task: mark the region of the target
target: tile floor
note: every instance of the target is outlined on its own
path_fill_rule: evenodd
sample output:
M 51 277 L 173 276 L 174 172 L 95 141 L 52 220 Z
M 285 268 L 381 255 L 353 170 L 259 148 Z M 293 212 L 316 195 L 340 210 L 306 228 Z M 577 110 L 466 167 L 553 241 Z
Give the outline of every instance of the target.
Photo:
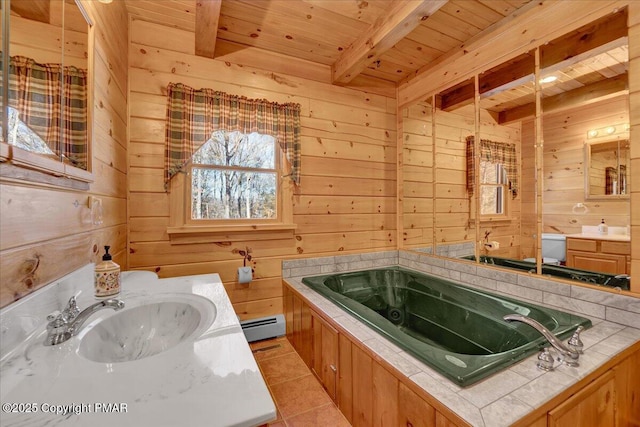
M 349 423 L 340 412 L 314 375 L 299 356 L 285 337 L 281 337 L 252 343 L 251 348 L 272 396 L 277 408 L 277 419 L 267 425 L 275 427 L 350 427 Z

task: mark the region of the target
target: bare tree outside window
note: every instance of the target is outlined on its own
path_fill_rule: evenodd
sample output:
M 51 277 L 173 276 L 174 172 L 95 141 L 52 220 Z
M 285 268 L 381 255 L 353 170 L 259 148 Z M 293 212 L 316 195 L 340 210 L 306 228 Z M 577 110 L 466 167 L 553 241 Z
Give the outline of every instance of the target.
M 276 145 L 273 137 L 257 133 L 245 134 L 238 132 L 217 131 L 192 157 L 191 173 L 192 187 L 191 219 L 273 219 L 277 217 L 277 184 Z
M 507 181 L 505 167 L 500 163 L 496 163 L 483 160 L 480 163 L 480 215 L 504 214 L 505 189 L 504 185 Z

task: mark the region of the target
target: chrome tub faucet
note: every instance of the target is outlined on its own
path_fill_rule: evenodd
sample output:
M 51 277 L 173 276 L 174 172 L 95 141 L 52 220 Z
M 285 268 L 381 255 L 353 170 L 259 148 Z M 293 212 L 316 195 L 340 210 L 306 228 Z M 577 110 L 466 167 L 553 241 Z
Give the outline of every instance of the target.
M 532 327 L 542 334 L 553 347 L 564 357 L 563 362 L 564 363 L 569 366 L 575 367 L 579 366 L 578 360 L 580 355 L 582 352 L 583 344 L 579 337 L 579 335 L 584 328 L 580 325 L 569 340 L 566 346 L 560 340 L 541 324 L 535 320 L 526 316 L 515 314 L 508 314 L 503 317 L 504 320 L 509 321 L 518 321 L 526 324 Z M 553 367 L 547 366 L 547 370 Z M 539 365 L 538 365 L 542 370 L 544 368 Z
M 65 309 L 59 314 L 51 314 L 46 318 L 49 322 L 47 325 L 47 335 L 44 345 L 56 345 L 66 341 L 79 332 L 82 326 L 89 317 L 96 312 L 102 309 L 110 308 L 117 311 L 124 308 L 124 302 L 116 299 L 109 299 L 101 301 L 91 305 L 82 311 L 78 309 L 75 296 L 71 296 Z

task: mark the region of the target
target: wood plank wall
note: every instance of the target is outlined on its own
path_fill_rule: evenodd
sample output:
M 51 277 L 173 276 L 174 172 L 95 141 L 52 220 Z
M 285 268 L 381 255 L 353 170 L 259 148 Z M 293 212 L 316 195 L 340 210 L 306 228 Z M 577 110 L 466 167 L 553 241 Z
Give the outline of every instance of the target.
M 402 125 L 403 129 L 403 171 L 402 169 L 404 194 L 403 201 L 403 224 L 404 228 L 403 237 L 404 249 L 433 247 L 433 211 L 433 174 L 432 105 L 425 103 L 419 103 L 411 107 L 403 109 Z
M 452 112 L 436 111 L 436 215 L 435 219 L 436 237 L 436 245 L 475 241 L 475 223 L 469 220 L 472 215 L 472 207 L 466 185 L 466 138 L 475 134 L 473 105 L 469 105 Z M 500 242 L 500 249 L 491 252 L 492 255 L 513 258 L 520 258 L 520 195 L 509 201 L 512 220 L 508 221 L 481 222 L 479 226 L 483 237 L 485 232 L 490 232 L 490 240 Z M 520 124 L 498 125 L 486 110 L 481 110 L 480 121 L 481 138 L 499 142 L 516 144 L 517 157 L 520 158 Z
M 62 29 L 59 22 L 55 25 L 27 19 L 13 14 L 10 19 L 10 56 L 22 55 L 31 58 L 40 63 L 62 63 Z M 65 25 L 64 39 L 65 41 L 64 64 L 87 69 L 87 54 L 88 40 L 86 27 L 83 32 L 72 29 L 67 30 Z M 52 6 L 58 6 L 54 9 L 52 8 L 51 14 L 61 14 L 57 21 L 60 21 L 62 13 L 61 2 L 52 2 Z M 79 10 L 75 13 L 80 14 Z M 84 20 L 81 14 L 80 18 Z
M 585 171 L 588 167 L 585 163 L 584 147 L 588 130 L 601 128 L 629 122 L 627 95 L 625 95 L 572 110 L 544 115 L 543 127 L 544 137 L 544 157 L 543 232 L 568 234 L 580 233 L 583 225 L 597 226 L 603 217 L 608 225 L 626 227 L 629 223 L 629 200 L 585 200 Z M 573 207 L 578 203 L 584 203 L 588 210 Z
M 228 57 L 224 54 L 213 60 L 194 55 L 194 33 L 132 18 L 130 23 L 131 43 L 129 47 L 130 107 L 129 186 L 130 268 L 155 271 L 162 277 L 216 272 L 220 274 L 237 314 L 244 319 L 282 313 L 281 261 L 286 258 L 322 256 L 347 253 L 396 249 L 396 128 L 395 99 L 335 86 L 315 80 L 302 78 L 304 68 L 293 66 L 297 75 L 262 70 L 238 61 L 243 55 Z M 169 221 L 169 196 L 163 189 L 165 97 L 168 82 L 180 82 L 196 88 L 206 87 L 252 98 L 264 98 L 276 102 L 296 102 L 302 105 L 302 182 L 293 199 L 295 235 L 283 240 L 261 240 L 259 235 L 204 244 L 172 245 L 166 232 Z M 237 268 L 242 265 L 242 258 L 232 251 L 246 247 L 253 249 L 254 281 L 248 285 L 237 284 Z M 251 49 L 262 58 L 269 58 L 263 51 Z
M 24 182 L 0 182 L 0 305 L 4 306 L 56 279 L 88 263 L 98 261 L 102 245 L 111 245 L 115 260 L 123 269 L 127 268 L 126 248 L 127 220 L 126 210 L 127 92 L 127 60 L 126 56 L 128 33 L 126 8 L 122 2 L 105 5 L 98 2 L 83 0 L 83 5 L 95 22 L 95 74 L 93 132 L 93 170 L 95 181 L 88 192 L 81 192 L 34 186 Z M 87 202 L 89 194 L 102 198 L 104 212 L 102 225 L 91 224 Z M 86 284 L 91 290 L 93 284 Z
M 527 120 L 521 123 L 521 173 L 519 197 L 521 201 L 520 230 L 520 259 L 531 258 L 536 258 L 536 253 L 537 214 L 536 205 L 536 184 L 535 175 L 536 171 L 535 158 L 535 120 Z
M 475 134 L 474 105 L 468 105 L 451 112 L 447 112 L 439 110 L 435 112 L 436 131 L 435 177 L 436 183 L 435 187 L 436 207 L 434 226 L 436 230 L 436 245 L 449 244 L 475 240 L 475 227 L 469 222 L 470 214 L 470 207 L 466 184 L 466 137 Z
M 434 226 L 436 234 L 436 246 L 475 241 L 475 224 L 470 221 L 470 201 L 466 186 L 466 137 L 475 133 L 473 105 L 460 108 L 452 112 L 437 110 L 435 130 L 436 136 L 435 167 L 433 167 L 433 150 L 431 106 L 425 103 L 419 103 L 403 110 L 403 153 L 404 203 L 403 220 L 405 249 L 432 247 Z M 501 242 L 500 250 L 491 253 L 497 256 L 520 258 L 520 196 L 510 201 L 513 220 L 505 222 L 481 223 L 481 232 L 491 231 L 490 239 Z M 498 125 L 488 112 L 482 110 L 480 127 L 483 139 L 516 144 L 518 155 L 520 159 L 520 125 L 516 123 L 508 126 Z M 433 172 L 436 176 L 435 193 L 433 198 Z M 435 202 L 435 219 L 433 208 Z
M 480 237 L 484 236 L 486 232 L 490 232 L 488 241 L 497 241 L 500 245 L 499 249 L 487 252 L 486 248 L 481 248 L 481 254 L 517 259 L 522 259 L 521 242 L 521 205 L 522 197 L 521 192 L 523 188 L 521 184 L 524 164 L 528 162 L 528 158 L 523 157 L 521 150 L 521 124 L 518 122 L 506 125 L 498 124 L 492 115 L 486 109 L 481 109 L 480 120 L 480 132 L 481 138 L 497 142 L 515 144 L 518 167 L 518 184 L 517 193 L 514 199 L 510 193 L 508 197 L 510 220 L 502 221 L 480 222 Z

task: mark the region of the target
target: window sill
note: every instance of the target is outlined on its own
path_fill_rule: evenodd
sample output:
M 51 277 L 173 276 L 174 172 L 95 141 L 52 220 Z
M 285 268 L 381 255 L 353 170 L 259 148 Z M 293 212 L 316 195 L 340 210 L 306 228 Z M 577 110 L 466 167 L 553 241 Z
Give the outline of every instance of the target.
M 84 191 L 89 190 L 89 184 L 94 181 L 92 173 L 64 163 L 56 159 L 54 159 L 16 147 L 11 146 L 5 143 L 0 143 L 0 159 L 3 163 L 2 171 L 0 173 L 1 180 L 16 181 L 22 182 L 27 181 L 35 185 L 39 185 Z
M 512 218 L 508 217 L 509 218 L 501 217 L 485 217 L 480 219 L 480 224 L 501 223 L 508 223 L 513 221 L 516 219 Z M 469 222 L 470 225 L 474 225 L 476 221 L 474 220 L 476 219 L 470 219 Z
M 180 244 L 209 243 L 222 240 L 228 241 L 239 240 L 243 240 L 250 236 L 254 240 L 272 239 L 277 235 L 282 239 L 284 234 L 290 234 L 293 238 L 293 232 L 297 226 L 296 224 L 283 223 L 271 223 L 269 224 L 249 224 L 235 225 L 213 226 L 199 226 L 195 225 L 191 226 L 167 227 L 167 233 L 170 238 L 172 244 Z

